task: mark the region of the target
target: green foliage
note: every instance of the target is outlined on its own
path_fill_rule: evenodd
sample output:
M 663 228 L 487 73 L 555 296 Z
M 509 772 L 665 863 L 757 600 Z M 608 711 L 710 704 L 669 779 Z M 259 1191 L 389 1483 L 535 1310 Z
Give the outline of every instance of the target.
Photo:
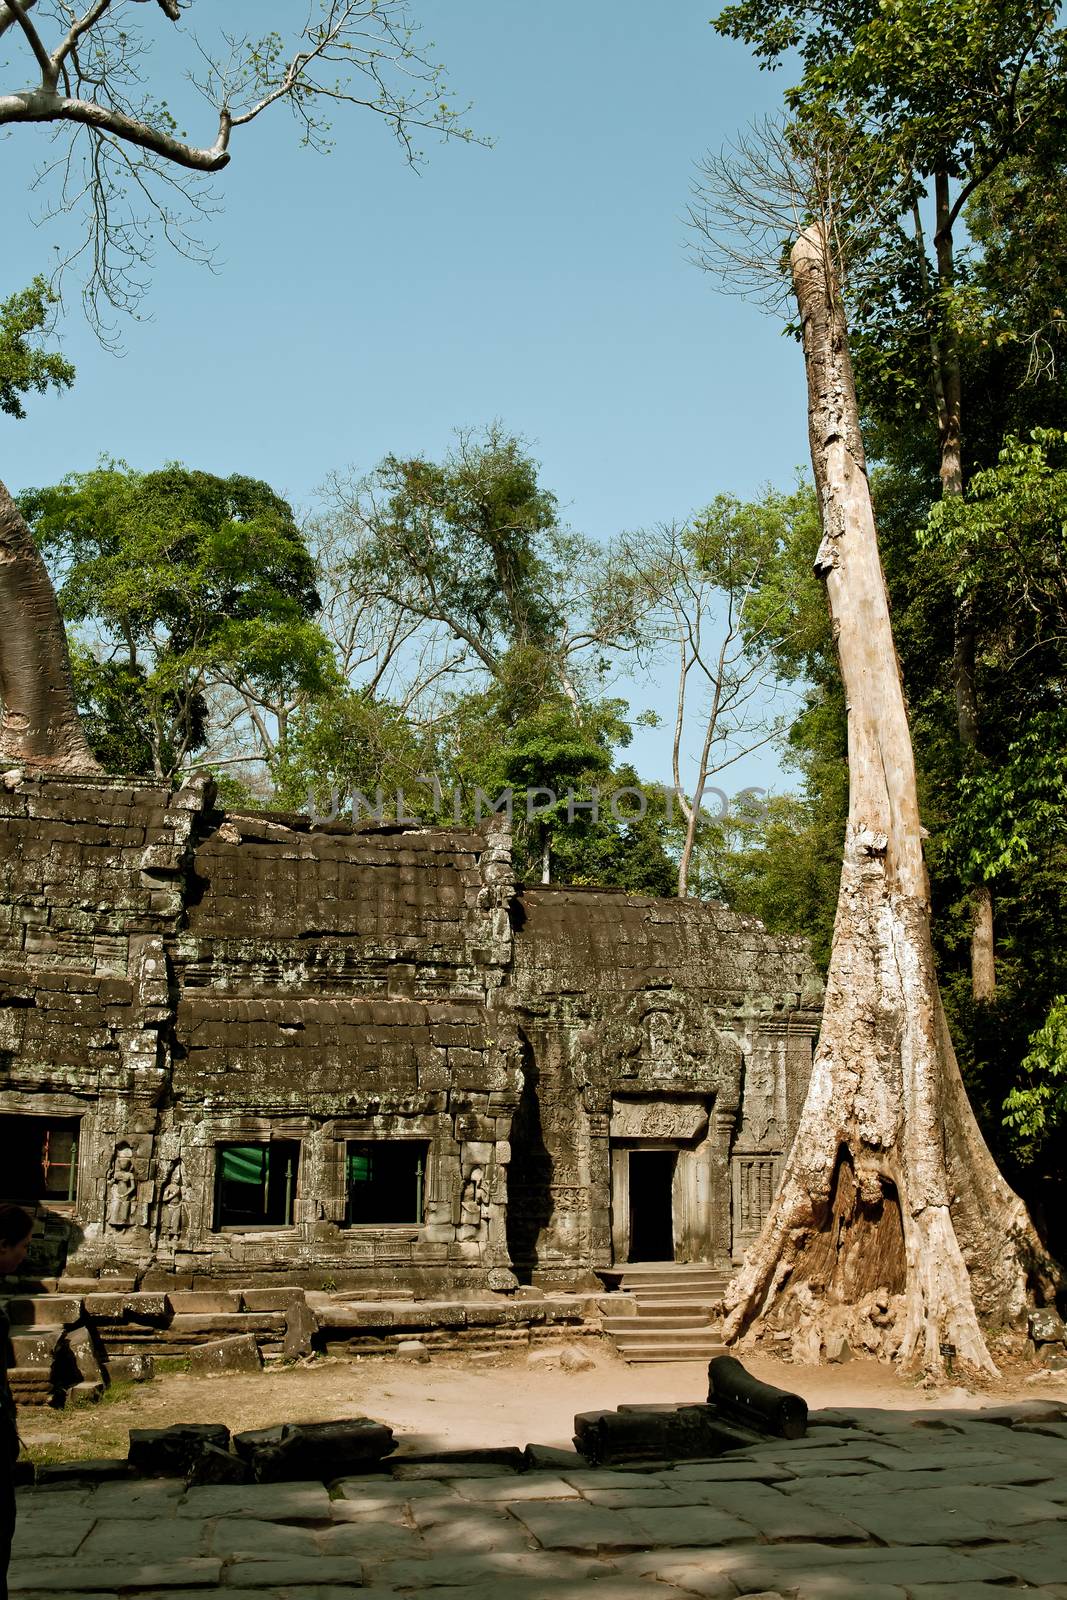
M 167 778 L 206 743 L 208 696 L 223 684 L 259 707 L 281 694 L 323 692 L 335 675 L 327 643 L 311 619 L 319 607 L 313 561 L 288 505 L 265 484 L 236 474 L 226 480 L 175 464 L 146 475 L 114 462 L 46 489 L 28 490 L 19 503 L 55 575 L 61 608 L 74 636 L 80 695 L 106 764 L 145 760 L 146 746 L 155 775 Z
M 1019 1085 L 1011 1090 L 1005 1101 L 1005 1123 L 1015 1131 L 1018 1152 L 1024 1161 L 1032 1162 L 1052 1137 L 1060 1136 L 1067 1123 L 1067 995 L 1057 995 L 1045 1024 L 1032 1037 L 1030 1050 L 1021 1063 Z
M 50 308 L 58 302 L 42 276 L 36 276 L 27 288 L 0 302 L 0 411 L 16 419 L 24 419 L 25 413 L 22 397 L 31 391 L 42 394 L 51 386 L 59 390 L 72 387 L 75 376 L 74 366 L 58 353 L 44 351 L 38 346 L 37 337 L 48 325 Z
M 557 683 L 571 674 L 576 645 L 587 650 L 626 634 L 626 619 L 611 617 L 614 635 L 602 613 L 609 602 L 594 590 L 595 547 L 560 524 L 556 498 L 538 483 L 538 466 L 524 441 L 495 423 L 481 434 L 464 433 L 442 462 L 390 456 L 356 490 L 351 506 L 364 532 L 350 559 L 351 578 L 362 591 L 374 596 L 408 627 L 435 623 L 447 632 L 462 661 L 495 675 L 509 651 L 535 649 L 553 662 Z
M 343 685 L 331 692 L 308 700 L 290 720 L 286 744 L 272 765 L 275 803 L 286 809 L 303 810 L 311 803 L 319 815 L 349 812 L 355 793 L 362 793 L 373 807 L 379 787 L 392 803 L 399 788 L 413 800 L 429 755 L 417 733 L 399 708 Z

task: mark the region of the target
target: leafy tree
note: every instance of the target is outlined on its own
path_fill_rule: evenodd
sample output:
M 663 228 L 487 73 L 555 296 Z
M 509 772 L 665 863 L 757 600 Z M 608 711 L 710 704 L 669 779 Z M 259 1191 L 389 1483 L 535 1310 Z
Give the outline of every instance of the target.
M 23 495 L 23 511 L 57 577 L 64 615 L 93 647 L 93 666 L 83 649 L 78 655 L 80 689 L 107 764 L 139 748 L 122 730 L 127 723 L 143 729 L 155 775 L 169 779 L 204 744 L 211 692 L 225 684 L 261 706 L 296 689 L 307 694 L 322 693 L 334 675 L 327 646 L 312 620 L 318 607 L 313 561 L 287 504 L 262 482 L 237 475 L 224 479 L 176 465 L 145 474 L 114 463 Z
M 365 796 L 372 807 L 379 789 L 384 793 L 383 805 L 394 803 L 397 791 L 405 792 L 412 804 L 433 754 L 400 708 L 341 682 L 327 693 L 309 698 L 293 715 L 285 748 L 272 759 L 273 803 L 286 809 L 305 810 L 311 804 L 320 815 L 350 812 L 357 793 Z
M 58 353 L 43 350 L 38 341 L 48 322 L 50 309 L 58 303 L 43 277 L 37 275 L 27 288 L 14 294 L 0 304 L 0 411 L 20 421 L 26 417 L 21 397 L 32 390 L 43 394 L 50 386 L 60 390 L 72 387 L 75 375 L 74 366 Z
M 119 0 L 82 0 L 82 5 L 35 6 L 34 0 L 0 0 L 0 44 L 10 55 L 11 91 L 0 95 L 0 126 L 44 124 L 65 147 L 37 178 L 54 186 L 55 211 L 78 213 L 79 224 L 60 270 L 78 261 L 85 269 L 82 301 L 90 322 L 104 343 L 114 343 L 108 315 L 135 311 L 146 285 L 156 237 L 192 257 L 206 257 L 195 221 L 218 208 L 201 181 L 229 164 L 234 134 L 277 105 L 291 110 L 305 144 L 321 149 L 328 140 L 330 113 L 355 106 L 383 117 L 411 162 L 419 157 L 412 141 L 416 129 L 432 129 L 444 137 L 471 137 L 447 99 L 442 70 L 427 56 L 411 22 L 406 0 L 315 0 L 293 17 L 291 7 L 275 8 L 283 26 L 258 37 L 229 31 L 216 6 L 217 31 L 172 32 L 163 68 L 152 24 L 159 20 L 155 10 L 136 19 Z M 45 567 L 5 485 L 0 481 L 0 605 L 12 622 L 0 641 L 0 757 L 65 772 L 90 771 L 96 766 L 78 721 L 63 627 Z M 217 119 L 212 142 L 199 146 L 190 140 L 152 86 L 156 70 L 166 71 L 187 40 L 188 76 Z M 158 12 L 174 25 L 188 9 L 182 0 L 158 0 Z M 38 361 L 28 375 L 48 376 Z
M 433 684 L 441 674 L 498 677 L 510 652 L 532 650 L 550 667 L 552 680 L 574 703 L 603 670 L 606 651 L 635 648 L 639 633 L 630 597 L 607 582 L 600 548 L 561 525 L 556 498 L 538 483 L 538 465 L 523 440 L 494 423 L 481 434 L 459 433 L 456 445 L 440 463 L 389 455 L 369 477 L 332 481 L 332 512 L 344 520 L 350 542 L 349 573 L 355 591 L 378 607 L 392 634 L 406 637 L 409 657 L 420 652 L 424 679 Z
M 1046 189 L 1067 112 L 1064 67 L 1067 35 L 1056 12 L 1032 0 L 898 0 L 878 8 L 859 0 L 832 11 L 803 0 L 741 0 L 718 17 L 719 31 L 748 42 L 763 61 L 776 65 L 790 50 L 799 52 L 803 74 L 786 98 L 798 120 L 844 150 L 843 186 L 862 191 L 875 221 L 851 247 L 865 258 L 851 297 L 852 341 L 862 399 L 880 420 L 869 440 L 875 453 L 895 433 L 914 443 L 919 417 L 926 431 L 929 460 L 945 497 L 962 496 L 968 462 L 967 428 L 979 423 L 987 383 L 967 384 L 968 376 L 996 367 L 1003 381 L 1026 349 L 1040 371 L 1054 320 L 1048 306 L 994 293 L 997 262 L 978 272 L 959 254 L 958 227 L 968 204 L 974 215 L 1002 213 L 1005 197 L 1025 194 L 1035 221 L 1042 178 Z M 960 591 L 952 604 L 954 645 L 949 666 L 956 705 L 956 732 L 966 760 L 983 745 L 987 726 L 976 688 L 981 645 L 971 594 Z M 995 990 L 993 907 L 988 882 L 973 883 L 972 985 L 976 998 L 989 1001 Z M 1029 326 L 1004 325 L 1008 310 L 1027 317 Z M 1043 232 L 1056 232 L 1046 201 Z

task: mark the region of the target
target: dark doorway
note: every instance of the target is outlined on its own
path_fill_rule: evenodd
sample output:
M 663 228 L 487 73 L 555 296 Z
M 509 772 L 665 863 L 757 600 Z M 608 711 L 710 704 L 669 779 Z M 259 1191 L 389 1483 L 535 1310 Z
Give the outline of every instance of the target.
M 629 1261 L 633 1262 L 674 1261 L 673 1198 L 673 1185 L 676 1157 L 675 1151 L 631 1151 L 629 1161 L 630 1229 Z

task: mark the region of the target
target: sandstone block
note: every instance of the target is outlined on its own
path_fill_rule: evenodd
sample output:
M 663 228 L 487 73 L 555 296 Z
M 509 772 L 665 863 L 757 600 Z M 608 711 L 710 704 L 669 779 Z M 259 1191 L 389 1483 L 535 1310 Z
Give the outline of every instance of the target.
M 312 1342 L 319 1328 L 319 1319 L 301 1294 L 299 1299 L 293 1301 L 284 1312 L 285 1332 L 282 1349 L 285 1358 L 294 1359 L 309 1355 L 312 1350 Z
M 75 1326 L 82 1318 L 82 1301 L 77 1297 L 57 1295 L 14 1297 L 6 1301 L 4 1308 L 10 1324 L 24 1328 L 42 1326 L 51 1328 Z
M 402 1339 L 397 1343 L 396 1354 L 399 1359 L 407 1361 L 423 1363 L 428 1362 L 430 1358 L 430 1352 L 428 1348 L 421 1340 L 413 1339 Z
M 249 1312 L 288 1312 L 292 1306 L 305 1301 L 305 1290 L 297 1286 L 280 1286 L 272 1288 L 245 1289 L 242 1293 L 243 1308 Z
M 235 1313 L 241 1310 L 241 1294 L 237 1291 L 223 1291 L 172 1291 L 169 1296 L 170 1303 L 175 1314 Z
M 559 1364 L 562 1370 L 570 1372 L 584 1371 L 593 1369 L 596 1363 L 586 1352 L 576 1345 L 564 1345 L 559 1353 Z
M 89 1403 L 97 1403 L 102 1399 L 105 1392 L 105 1386 L 102 1378 L 96 1381 L 81 1381 L 67 1391 L 67 1398 L 76 1402 Z
M 92 1336 L 88 1328 L 81 1327 L 71 1330 L 67 1337 L 67 1344 L 73 1357 L 81 1382 L 78 1387 L 99 1384 L 103 1388 L 104 1376 L 96 1352 Z
M 286 1424 L 278 1424 L 267 1428 L 245 1431 L 233 1436 L 232 1443 L 239 1456 L 246 1460 L 250 1460 L 258 1449 L 279 1444 Z
M 249 1332 L 195 1347 L 189 1353 L 190 1372 L 201 1375 L 259 1371 L 262 1366 L 262 1359 L 255 1336 Z
M 286 1319 L 284 1313 L 257 1313 L 253 1315 L 238 1312 L 234 1313 L 187 1313 L 175 1314 L 170 1324 L 171 1331 L 185 1335 L 192 1334 L 214 1333 L 218 1334 L 255 1332 L 283 1334 L 285 1329 Z
M 107 1357 L 107 1368 L 109 1377 L 112 1382 L 121 1382 L 125 1381 L 140 1382 L 151 1381 L 154 1377 L 154 1358 L 146 1353 L 137 1352 L 130 1354 L 115 1355 Z
M 10 1337 L 16 1365 L 22 1368 L 39 1368 L 50 1373 L 56 1348 L 64 1329 L 42 1327 L 24 1331 L 12 1326 Z
M 160 1429 L 130 1429 L 128 1463 L 150 1476 L 186 1476 L 204 1444 L 211 1444 L 220 1449 L 227 1449 L 229 1442 L 229 1429 L 223 1424 L 180 1424 Z
M 265 1446 L 253 1452 L 252 1465 L 257 1481 L 265 1483 L 295 1482 L 315 1479 L 324 1483 L 353 1473 L 374 1470 L 382 1459 L 396 1449 L 392 1429 L 365 1417 L 348 1420 L 315 1424 L 286 1425 L 278 1444 Z
M 205 1443 L 201 1447 L 192 1464 L 187 1480 L 189 1487 L 224 1484 L 246 1484 L 252 1481 L 252 1472 L 248 1462 L 237 1455 L 210 1443 Z

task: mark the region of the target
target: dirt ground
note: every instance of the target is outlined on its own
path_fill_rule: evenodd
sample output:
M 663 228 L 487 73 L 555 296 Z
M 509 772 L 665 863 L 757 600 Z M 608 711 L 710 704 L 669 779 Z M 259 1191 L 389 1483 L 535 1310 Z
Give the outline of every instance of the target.
M 583 1339 L 580 1348 L 595 1361 L 591 1369 L 576 1372 L 543 1363 L 528 1367 L 526 1354 L 482 1357 L 442 1355 L 423 1365 L 382 1357 L 347 1359 L 320 1357 L 302 1365 L 252 1375 L 204 1377 L 171 1372 L 143 1385 L 120 1385 L 100 1403 L 65 1409 L 22 1408 L 19 1424 L 26 1453 L 39 1462 L 125 1455 L 129 1427 L 156 1427 L 178 1422 L 225 1422 L 233 1432 L 288 1421 L 320 1421 L 367 1415 L 392 1426 L 402 1452 L 538 1443 L 570 1448 L 575 1413 L 636 1403 L 703 1401 L 706 1397 L 706 1371 L 702 1362 L 628 1365 L 595 1340 Z M 761 1357 L 746 1358 L 746 1365 L 764 1380 L 803 1394 L 811 1407 L 865 1407 L 918 1410 L 985 1405 L 1017 1398 L 1067 1398 L 1067 1380 L 1053 1376 L 1034 1382 L 1004 1381 L 991 1390 L 976 1392 L 950 1386 L 928 1389 L 875 1361 L 855 1359 L 840 1366 L 802 1367 Z

